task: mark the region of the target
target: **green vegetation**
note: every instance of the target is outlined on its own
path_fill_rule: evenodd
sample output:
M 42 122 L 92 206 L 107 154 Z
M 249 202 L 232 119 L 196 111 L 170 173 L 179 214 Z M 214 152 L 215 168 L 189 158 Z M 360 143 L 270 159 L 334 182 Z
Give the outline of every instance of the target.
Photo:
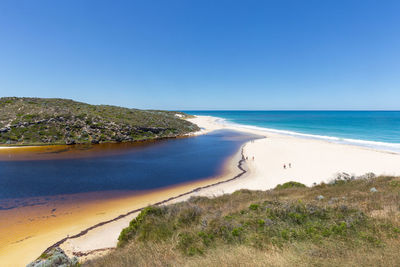
M 0 99 L 0 144 L 11 145 L 32 145 L 90 143 L 135 141 L 180 136 L 198 130 L 197 126 L 183 119 L 189 115 L 180 112 L 131 109 L 105 105 L 91 105 L 70 100 L 62 99 L 23 98 L 9 97 Z
M 294 188 L 299 187 L 297 188 L 306 187 L 304 184 L 298 182 L 292 181 L 289 182 L 287 182 L 281 185 L 282 184 L 278 184 L 275 189 L 281 189 Z
M 349 179 L 345 182 L 316 185 L 310 188 L 298 183 L 290 182 L 268 191 L 258 191 L 242 190 L 215 198 L 193 197 L 187 201 L 165 206 L 147 207 L 121 232 L 117 249 L 105 256 L 87 263 L 87 266 L 276 266 L 394 266 L 400 262 L 398 250 L 400 243 L 400 193 L 399 188 L 400 178 L 367 176 L 359 179 Z M 372 187 L 378 188 L 378 192 L 369 192 Z M 319 195 L 323 195 L 325 199 L 319 200 L 315 198 Z
M 47 253 L 42 253 L 39 257 L 39 259 L 47 259 L 51 256 Z
M 38 258 L 34 261 L 28 264 L 27 267 L 49 266 L 60 266 L 77 267 L 81 266 L 81 265 L 76 257 L 69 258 L 62 249 L 61 249 L 57 247 L 52 249 L 46 253 L 44 253 Z

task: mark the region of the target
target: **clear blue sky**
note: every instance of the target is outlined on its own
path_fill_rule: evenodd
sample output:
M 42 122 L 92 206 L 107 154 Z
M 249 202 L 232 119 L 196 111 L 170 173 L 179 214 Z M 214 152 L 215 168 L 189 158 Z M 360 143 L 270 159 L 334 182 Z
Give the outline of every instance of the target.
M 293 1 L 276 0 L 242 1 L 197 0 L 85 1 L 1 0 L 0 5 L 0 96 L 28 96 L 69 98 L 94 104 L 111 104 L 138 108 L 183 109 L 400 109 L 400 1 L 335 0 Z

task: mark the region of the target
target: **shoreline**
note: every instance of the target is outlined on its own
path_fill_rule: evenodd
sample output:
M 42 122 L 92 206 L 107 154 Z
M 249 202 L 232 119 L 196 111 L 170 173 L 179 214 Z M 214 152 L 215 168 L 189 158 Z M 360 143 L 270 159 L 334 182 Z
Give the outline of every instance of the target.
M 169 203 L 176 201 L 182 201 L 188 198 L 197 191 L 212 186 L 209 184 L 219 184 L 227 179 L 244 175 L 245 171 L 237 168 L 237 163 L 242 169 L 242 146 L 239 150 L 225 160 L 220 172 L 215 176 L 195 181 L 166 187 L 137 194 L 126 194 L 120 197 L 102 198 L 89 202 L 83 201 L 87 197 L 81 197 L 82 202 L 65 205 L 56 211 L 57 218 L 52 218 L 51 208 L 47 205 L 32 207 L 23 207 L 19 213 L 27 215 L 26 222 L 29 218 L 27 211 L 35 217 L 36 228 L 26 229 L 22 226 L 14 225 L 11 231 L 19 235 L 12 235 L 13 240 L 2 239 L 6 242 L 1 245 L 0 262 L 6 266 L 17 266 L 29 263 L 50 247 L 54 247 L 54 243 L 63 246 L 68 246 L 67 241 L 81 241 L 79 237 L 85 239 L 93 234 L 99 229 L 105 229 L 106 238 L 96 238 L 96 242 L 88 247 L 99 245 L 101 247 L 85 250 L 76 250 L 77 246 L 74 243 L 70 250 L 63 248 L 69 256 L 76 254 L 84 256 L 90 256 L 93 249 L 97 254 L 116 246 L 118 235 L 139 212 L 143 208 L 149 205 Z M 0 225 L 7 225 L 9 218 L 7 210 L 0 211 Z M 38 228 L 37 218 L 50 217 L 45 223 L 49 220 L 50 225 Z M 56 220 L 61 220 L 61 225 L 54 226 Z M 108 232 L 110 227 L 114 229 L 113 235 Z M 62 217 L 65 213 L 70 213 L 69 217 Z M 20 221 L 19 217 L 14 219 L 15 223 Z M 29 252 L 21 255 L 21 251 Z M 1 218 L 8 218 L 2 222 Z M 44 208 L 47 213 L 41 212 Z M 101 246 L 104 241 L 106 246 Z M 0 239 L 2 234 L 0 230 Z
M 246 124 L 242 124 L 231 122 L 224 118 L 205 115 L 201 115 L 196 118 L 201 118 L 208 121 L 208 127 L 213 124 L 212 128 L 234 129 L 239 131 L 251 133 L 255 133 L 266 136 L 269 135 L 279 135 L 297 138 L 319 141 L 328 142 L 333 144 L 353 146 L 355 147 L 368 149 L 380 152 L 383 152 L 395 154 L 400 154 L 400 143 L 390 143 L 381 141 L 377 141 L 361 139 L 348 138 L 344 138 L 333 136 L 328 136 L 291 131 L 292 130 L 284 130 L 251 125 Z M 210 129 L 204 129 L 196 133 L 201 134 L 210 132 Z M 196 121 L 195 117 L 194 119 L 188 119 L 192 122 Z M 389 150 L 394 148 L 398 150 Z
M 326 182 L 338 173 L 344 172 L 357 175 L 362 175 L 368 172 L 374 172 L 378 174 L 400 175 L 400 155 L 352 145 L 331 143 L 327 141 L 302 138 L 244 128 L 239 126 L 226 125 L 219 123 L 215 117 L 199 116 L 188 120 L 200 126 L 201 130 L 190 135 L 205 134 L 218 129 L 224 129 L 240 131 L 265 137 L 245 143 L 236 154 L 226 161 L 222 175 L 183 185 L 178 185 L 146 193 L 141 201 L 134 200 L 135 196 L 108 203 L 114 211 L 117 207 L 119 212 L 116 216 L 101 220 L 96 223 L 77 224 L 73 235 L 64 235 L 56 244 L 62 241 L 60 246 L 68 256 L 79 256 L 82 261 L 104 254 L 111 249 L 115 248 L 119 234 L 139 212 L 145 206 L 157 203 L 161 205 L 187 200 L 190 196 L 206 196 L 210 197 L 233 192 L 240 189 L 266 190 L 288 181 L 298 181 L 309 186 L 315 183 Z M 284 169 L 281 164 L 292 163 L 292 168 Z M 243 173 L 238 176 L 241 164 L 246 167 Z M 40 253 L 36 253 L 36 258 L 46 248 L 43 248 Z M 125 206 L 125 212 L 120 208 Z
M 35 148 L 44 148 L 63 147 L 86 146 L 100 145 L 127 144 L 133 144 L 140 143 L 153 142 L 163 140 L 174 139 L 185 138 L 193 136 L 195 136 L 197 132 L 191 132 L 187 133 L 175 136 L 169 136 L 152 138 L 136 140 L 132 141 L 122 141 L 120 142 L 114 141 L 94 143 L 89 142 L 83 143 L 77 143 L 71 144 L 59 143 L 45 144 L 47 143 L 39 144 L 31 144 L 11 145 L 7 145 L 1 144 L 0 146 L 0 150 L 5 149 L 12 149 Z M 199 132 L 202 130 L 198 131 Z
M 168 202 L 180 200 L 180 198 L 189 196 L 190 195 L 201 190 L 209 188 L 214 186 L 223 184 L 232 181 L 241 177 L 248 172 L 246 171 L 243 165 L 245 164 L 245 159 L 243 153 L 243 148 L 241 148 L 240 153 L 242 157 L 238 162 L 237 167 L 240 171 L 240 173 L 236 175 L 232 178 L 225 180 L 217 181 L 214 183 L 201 186 L 195 188 L 191 190 L 180 194 L 175 196 L 171 196 L 170 198 L 156 202 L 150 205 L 158 206 L 159 205 L 169 204 Z M 47 248 L 44 252 L 45 253 L 49 252 L 52 249 L 61 245 L 70 239 L 74 239 L 82 236 L 89 232 L 89 231 L 107 224 L 118 220 L 126 217 L 132 214 L 141 212 L 145 207 L 141 207 L 130 211 L 124 214 L 122 214 L 115 218 L 111 219 L 107 221 L 101 222 L 88 228 L 83 230 L 79 233 L 72 236 L 67 237 L 59 241 Z M 90 254 L 90 252 L 81 253 L 86 256 Z M 97 249 L 93 251 L 104 250 L 102 249 Z M 175 187 L 174 185 L 170 187 Z
M 265 190 L 273 188 L 277 185 L 291 180 L 300 182 L 310 186 L 314 183 L 326 182 L 335 177 L 336 174 L 345 172 L 351 175 L 359 176 L 369 172 L 372 172 L 378 175 L 400 175 L 400 154 L 351 144 L 340 144 L 324 140 L 298 137 L 243 127 L 241 125 L 221 123 L 220 118 L 208 116 L 199 116 L 190 120 L 210 131 L 218 129 L 224 129 L 235 130 L 263 136 L 266 139 L 258 139 L 253 142 L 249 142 L 245 145 L 244 154 L 250 159 L 255 155 L 255 161 L 249 160 L 250 175 L 243 183 L 225 188 L 226 192 L 232 192 L 241 188 L 260 190 Z M 293 168 L 284 169 L 282 165 L 292 163 Z
M 25 148 L 32 148 L 41 147 L 39 146 L 28 145 L 26 146 L 0 146 L 0 150 L 3 149 L 10 149 Z
M 69 257 L 78 256 L 82 262 L 103 255 L 117 246 L 117 239 L 122 229 L 128 226 L 130 221 L 135 218 L 147 205 L 130 211 L 126 214 L 121 215 L 103 224 L 93 227 L 84 234 L 64 240 L 60 246 Z M 179 185 L 170 186 L 167 190 L 171 190 L 171 193 L 162 192 L 166 189 L 161 189 L 155 194 L 166 196 L 159 201 L 151 203 L 151 205 L 166 205 L 187 200 L 192 196 L 196 196 L 209 189 L 218 186 L 222 186 L 225 184 L 244 177 L 248 176 L 248 169 L 243 153 L 245 144 L 244 143 L 235 154 L 228 158 L 224 164 L 221 175 Z M 115 235 L 109 235 L 110 231 L 115 233 Z M 50 246 L 49 249 L 55 246 Z
M 184 193 L 183 196 L 206 196 L 211 197 L 227 193 L 231 193 L 237 190 L 246 188 L 256 190 L 266 190 L 275 187 L 278 183 L 282 183 L 291 180 L 302 182 L 308 185 L 312 185 L 315 181 L 317 183 L 326 181 L 332 175 L 340 170 L 336 170 L 329 175 L 322 176 L 314 179 L 313 181 L 293 178 L 292 176 L 275 179 L 271 179 L 272 182 L 267 182 L 266 175 L 269 176 L 269 174 L 259 168 L 263 163 L 259 161 L 260 149 L 254 149 L 264 145 L 272 139 L 281 138 L 285 140 L 290 139 L 297 142 L 303 138 L 271 133 L 263 131 L 257 131 L 253 129 L 248 129 L 244 127 L 229 125 L 225 125 L 218 122 L 218 117 L 198 116 L 188 120 L 200 126 L 201 130 L 192 134 L 194 136 L 208 133 L 215 130 L 224 129 L 234 130 L 248 133 L 256 135 L 263 136 L 264 138 L 251 141 L 244 144 L 241 149 L 242 159 L 249 158 L 245 163 L 248 170 L 245 175 L 234 178 L 228 179 L 224 181 L 210 184 L 201 188 Z M 355 146 L 351 145 L 331 143 L 323 140 L 305 139 L 306 142 L 321 144 L 322 143 L 341 148 L 346 147 L 360 151 L 370 151 L 374 153 L 382 153 L 388 155 L 393 154 L 385 151 L 376 151 L 369 148 Z M 113 249 L 104 247 L 95 249 L 90 252 L 85 252 L 80 255 L 89 256 L 82 259 L 86 259 L 100 255 L 106 250 Z M 61 247 L 71 256 L 80 254 L 74 253 L 69 249 L 77 245 L 76 243 Z M 177 197 L 162 202 L 162 204 L 167 204 L 185 200 L 185 198 Z M 251 160 L 252 155 L 258 155 L 256 160 Z M 106 231 L 98 234 L 104 235 Z M 400 174 L 400 167 L 397 173 Z M 81 243 L 86 243 L 83 239 Z M 99 254 L 95 253 L 100 250 Z M 396 159 L 400 160 L 400 156 Z M 228 164 L 232 165 L 232 161 Z M 363 172 L 359 175 L 367 173 Z

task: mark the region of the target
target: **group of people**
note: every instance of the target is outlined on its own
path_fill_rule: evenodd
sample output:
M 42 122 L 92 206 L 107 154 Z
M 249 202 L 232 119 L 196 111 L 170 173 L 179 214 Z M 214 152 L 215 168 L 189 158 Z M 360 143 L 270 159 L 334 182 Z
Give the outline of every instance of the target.
M 292 168 L 292 164 L 290 163 L 286 164 L 285 162 L 283 165 L 284 170 L 285 169 L 290 168 Z M 250 159 L 249 158 L 247 155 L 245 158 L 246 161 Z M 253 162 L 255 158 L 253 155 L 252 158 Z
M 291 168 L 291 163 L 288 163 L 288 165 L 284 164 L 283 167 L 284 169 Z

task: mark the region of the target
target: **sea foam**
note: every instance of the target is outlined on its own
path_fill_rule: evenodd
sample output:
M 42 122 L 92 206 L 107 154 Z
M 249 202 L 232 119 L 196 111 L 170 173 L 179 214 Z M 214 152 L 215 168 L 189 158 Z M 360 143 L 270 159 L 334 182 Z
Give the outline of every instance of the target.
M 292 131 L 275 129 L 257 126 L 235 123 L 237 122 L 232 122 L 224 118 L 212 116 L 208 116 L 214 118 L 215 122 L 222 125 L 227 126 L 232 126 L 242 128 L 249 129 L 266 132 L 282 134 L 297 137 L 311 139 L 322 140 L 334 143 L 341 144 L 353 145 L 372 149 L 382 151 L 395 153 L 400 154 L 400 143 L 392 143 L 373 141 L 357 139 L 343 138 L 333 136 L 329 136 L 310 134 L 303 133 Z

